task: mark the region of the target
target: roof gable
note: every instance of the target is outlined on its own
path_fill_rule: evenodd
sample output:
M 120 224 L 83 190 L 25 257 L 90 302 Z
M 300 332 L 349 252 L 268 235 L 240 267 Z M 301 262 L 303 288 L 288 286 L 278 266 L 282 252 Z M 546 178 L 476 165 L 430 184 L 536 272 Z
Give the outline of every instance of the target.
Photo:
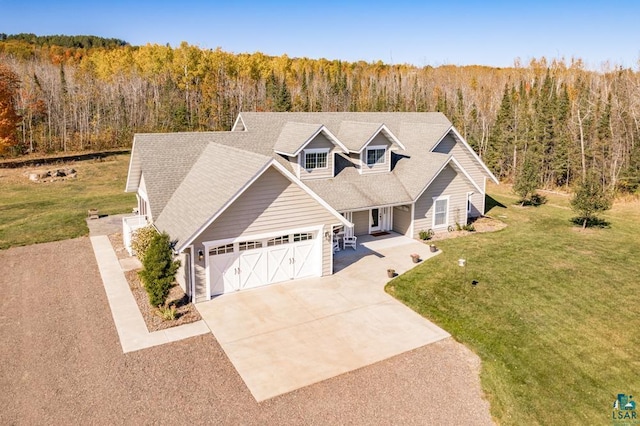
M 241 190 L 252 182 L 274 161 L 269 157 L 236 149 L 231 147 L 214 143 L 210 143 L 203 151 L 181 183 L 170 196 L 165 208 L 155 221 L 156 227 L 162 231 L 166 231 L 175 239 L 180 250 L 197 234 L 203 225 L 209 223 L 215 215 L 234 199 Z
M 405 149 L 404 145 L 397 138 L 388 128 L 385 124 L 376 122 L 363 122 L 346 120 L 341 122 L 338 132 L 338 137 L 351 152 L 356 153 L 361 153 L 366 147 L 379 133 L 383 133 L 385 137 L 389 140 L 392 145 L 395 145 L 402 149 Z
M 312 141 L 318 134 L 322 133 L 335 145 L 339 147 L 346 153 L 347 149 L 323 124 L 292 122 L 286 122 L 282 128 L 273 148 L 276 153 L 293 157 L 298 155 L 302 149 Z
M 456 127 L 451 126 L 438 140 L 431 148 L 430 151 L 434 152 L 438 146 L 445 138 L 448 134 L 452 134 L 455 140 L 463 145 L 466 150 L 470 153 L 473 158 L 481 167 L 488 176 L 495 184 L 499 184 L 498 180 L 495 176 L 488 168 L 480 158 L 477 154 L 455 128 Z
M 451 165 L 456 172 L 464 177 L 478 192 L 482 193 L 483 191 L 478 185 L 471 177 L 464 168 L 453 156 L 449 156 L 446 161 L 442 163 L 438 171 L 432 175 L 431 179 L 426 183 L 421 191 L 415 197 L 416 201 L 423 194 L 448 165 Z

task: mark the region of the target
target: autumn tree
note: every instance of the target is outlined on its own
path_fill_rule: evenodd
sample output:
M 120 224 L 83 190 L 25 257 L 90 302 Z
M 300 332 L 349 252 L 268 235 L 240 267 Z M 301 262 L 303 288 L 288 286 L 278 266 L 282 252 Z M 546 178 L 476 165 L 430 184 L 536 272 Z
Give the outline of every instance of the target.
M 17 75 L 6 66 L 0 63 L 0 153 L 6 152 L 10 148 L 18 144 L 17 129 L 21 120 L 16 111 L 15 102 L 19 85 L 19 79 Z

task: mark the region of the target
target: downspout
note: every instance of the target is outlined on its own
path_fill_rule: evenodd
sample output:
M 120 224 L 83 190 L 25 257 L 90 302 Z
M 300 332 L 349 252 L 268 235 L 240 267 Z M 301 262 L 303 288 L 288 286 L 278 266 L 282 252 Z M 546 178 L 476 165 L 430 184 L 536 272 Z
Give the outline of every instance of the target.
M 409 232 L 410 238 L 414 239 L 415 238 L 414 233 L 414 222 L 415 218 L 414 217 L 415 205 L 415 201 L 411 203 L 410 214 L 410 225 Z
M 190 256 L 189 255 L 190 263 L 190 284 L 190 291 L 191 301 L 194 305 L 196 301 L 195 294 L 195 270 L 194 251 L 194 247 L 192 244 L 189 248 Z

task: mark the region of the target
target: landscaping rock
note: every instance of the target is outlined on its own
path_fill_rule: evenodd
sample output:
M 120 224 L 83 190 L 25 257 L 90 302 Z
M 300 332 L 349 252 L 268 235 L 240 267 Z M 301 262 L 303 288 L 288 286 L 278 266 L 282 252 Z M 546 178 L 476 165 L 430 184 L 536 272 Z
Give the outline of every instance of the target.
M 49 182 L 61 180 L 64 180 L 68 178 L 77 178 L 77 171 L 72 168 L 68 169 L 61 169 L 51 170 L 44 172 L 34 172 L 28 173 L 28 177 L 30 181 L 37 182 Z

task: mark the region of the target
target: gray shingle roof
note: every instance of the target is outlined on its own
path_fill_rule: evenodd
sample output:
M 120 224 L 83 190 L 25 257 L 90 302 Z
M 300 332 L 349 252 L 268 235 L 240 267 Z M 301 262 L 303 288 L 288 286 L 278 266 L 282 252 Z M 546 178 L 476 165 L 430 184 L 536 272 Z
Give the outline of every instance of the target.
M 212 217 L 268 164 L 272 162 L 273 158 L 214 143 L 209 143 L 195 162 L 168 201 L 164 209 L 155 221 L 156 227 L 162 231 L 166 231 L 181 245 L 196 233 L 202 225 L 208 222 Z
M 292 156 L 297 155 L 303 146 L 313 135 L 317 133 L 323 124 L 288 122 L 283 125 L 283 126 L 274 146 L 273 147 L 274 151 Z
M 134 149 L 144 175 L 151 211 L 154 218 L 163 210 L 171 195 L 177 188 L 203 150 L 214 137 L 209 131 L 200 133 L 148 134 L 136 134 L 134 138 Z
M 379 131 L 383 124 L 384 123 L 368 122 L 343 121 L 340 124 L 337 136 L 340 141 L 347 146 L 350 152 L 360 152 L 368 141 Z
M 421 193 L 426 185 L 451 157 L 449 155 L 430 152 L 431 148 L 450 130 L 451 124 L 442 113 L 249 113 L 239 115 L 245 126 L 245 131 L 154 134 L 137 134 L 134 139 L 134 155 L 144 175 L 155 225 L 183 244 L 209 220 L 248 182 L 263 168 L 274 159 L 293 173 L 290 161 L 273 151 L 295 152 L 323 125 L 351 150 L 357 151 L 384 124 L 404 146 L 405 150 L 393 154 L 394 167 L 392 173 L 362 174 L 341 154 L 336 155 L 336 177 L 328 179 L 305 180 L 305 184 L 335 209 L 340 211 L 411 202 Z M 135 178 L 130 177 L 129 191 L 135 184 Z

